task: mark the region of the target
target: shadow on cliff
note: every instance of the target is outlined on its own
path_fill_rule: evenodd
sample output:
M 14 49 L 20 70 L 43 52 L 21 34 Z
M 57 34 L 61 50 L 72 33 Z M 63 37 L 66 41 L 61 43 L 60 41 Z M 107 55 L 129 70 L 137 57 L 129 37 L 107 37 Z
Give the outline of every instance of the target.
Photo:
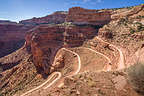
M 68 36 L 66 36 L 67 40 L 63 42 L 67 43 L 63 46 L 67 48 L 72 47 L 78 47 L 82 46 L 85 41 L 90 40 L 99 35 L 98 34 L 99 29 L 103 27 L 103 25 L 93 25 L 85 24 L 81 24 L 79 25 L 75 25 L 77 29 L 76 31 L 69 33 L 71 32 L 67 32 Z
M 19 64 L 22 60 L 19 60 L 19 61 L 11 63 L 7 63 L 3 64 L 0 63 L 0 72 L 2 72 L 10 69 L 14 67 Z
M 25 40 L 21 40 L 16 42 L 14 41 L 4 42 L 0 42 L 0 58 L 10 54 L 14 52 L 20 48 L 24 45 Z

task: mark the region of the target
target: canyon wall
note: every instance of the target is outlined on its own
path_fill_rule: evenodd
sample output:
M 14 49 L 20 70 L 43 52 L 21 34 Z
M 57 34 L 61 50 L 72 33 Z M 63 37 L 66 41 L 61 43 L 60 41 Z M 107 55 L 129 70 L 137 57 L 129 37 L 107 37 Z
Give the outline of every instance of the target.
M 65 21 L 66 15 L 67 17 L 67 12 L 63 11 L 60 11 L 56 12 L 50 15 L 43 17 L 39 18 L 35 18 L 35 17 L 31 19 L 25 20 L 20 21 L 21 24 L 35 25 L 46 24 L 58 24 L 66 22 Z
M 23 45 L 25 41 L 24 38 L 26 34 L 27 31 L 33 27 L 29 26 L 25 26 L 21 24 L 7 23 L 0 23 L 0 57 L 2 57 L 11 53 L 19 48 Z
M 96 10 L 89 10 L 78 7 L 73 7 L 75 8 L 70 8 L 68 14 L 66 13 L 55 13 L 42 18 L 36 18 L 28 20 L 23 21 L 20 23 L 27 24 L 27 22 L 31 22 L 35 24 L 43 24 L 36 27 L 27 33 L 26 40 L 26 45 L 27 51 L 33 55 L 33 61 L 39 73 L 49 74 L 58 69 L 57 68 L 57 67 L 52 64 L 54 60 L 54 58 L 58 50 L 63 47 L 68 47 L 68 48 L 72 47 L 76 47 L 81 46 L 84 42 L 86 40 L 91 39 L 97 35 L 98 31 L 99 28 L 105 24 L 106 24 L 111 20 L 111 16 L 110 12 L 105 11 L 101 12 Z M 53 23 L 55 24 L 60 23 L 64 23 L 62 24 L 54 25 L 50 25 L 44 24 L 42 23 Z M 67 23 L 69 22 L 72 22 L 72 24 Z
M 67 18 L 66 19 L 67 22 L 73 22 L 73 24 L 79 24 L 77 25 L 83 24 L 98 25 L 103 25 L 108 23 L 111 19 L 111 15 L 109 11 L 105 11 L 91 10 L 78 7 L 72 7 L 74 8 L 70 8 L 68 14 Z
M 53 61 L 55 55 L 58 49 L 62 47 L 63 45 L 63 39 L 64 41 L 63 37 L 64 27 L 56 26 L 46 26 L 45 25 L 37 27 L 33 30 L 29 31 L 26 37 L 26 47 L 29 52 L 31 52 L 33 56 L 33 60 L 36 67 L 38 71 L 39 72 L 48 74 L 53 71 L 53 67 L 51 65 Z
M 18 24 L 0 24 L 0 46 L 1 49 L 0 56 L 3 56 L 8 54 L 21 47 L 24 43 L 24 37 L 25 37 L 26 41 L 26 47 L 28 52 L 32 54 L 33 58 L 33 61 L 36 67 L 38 72 L 48 74 L 56 70 L 56 67 L 52 65 L 54 57 L 55 57 L 56 53 L 60 48 L 65 47 L 74 47 L 81 46 L 85 40 L 91 39 L 95 36 L 97 35 L 98 30 L 100 26 L 102 26 L 107 23 L 111 20 L 110 12 L 105 11 L 89 10 L 78 7 L 73 7 L 75 8 L 70 8 L 68 13 L 64 11 L 56 12 L 52 14 L 45 17 L 37 18 L 35 18 L 27 20 L 20 21 L 20 23 Z M 66 22 L 72 22 L 72 24 L 68 25 L 64 25 L 68 23 Z M 26 38 L 25 35 L 26 33 L 27 33 Z
M 51 72 L 55 71 L 57 67 L 52 65 L 55 56 L 57 51 L 61 48 L 64 47 L 74 47 L 81 46 L 86 39 L 88 39 L 92 38 L 96 35 L 98 30 L 92 27 L 88 26 L 82 26 L 84 27 L 78 26 L 52 26 L 42 25 L 36 28 L 35 28 L 29 32 L 28 33 L 26 37 L 26 47 L 29 52 L 32 53 L 33 57 L 33 60 L 36 67 L 38 71 L 46 74 L 50 74 Z
M 29 30 L 37 26 L 37 25 L 46 24 L 54 24 L 61 23 L 65 22 L 65 20 L 67 12 L 61 11 L 59 11 L 45 17 L 39 18 L 35 18 L 27 20 L 20 21 L 19 23 L 13 22 L 6 20 L 0 20 L 0 57 L 6 56 L 7 55 L 13 52 L 18 49 L 23 45 L 25 41 L 24 39 L 27 32 Z

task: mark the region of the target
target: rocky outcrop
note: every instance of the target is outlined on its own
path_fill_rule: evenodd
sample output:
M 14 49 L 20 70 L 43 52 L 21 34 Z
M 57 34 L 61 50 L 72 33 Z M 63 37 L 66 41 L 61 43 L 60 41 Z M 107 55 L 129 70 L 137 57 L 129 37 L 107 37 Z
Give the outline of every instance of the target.
M 144 12 L 143 9 L 144 11 L 144 4 L 141 5 L 127 8 L 125 8 L 114 11 L 111 17 L 113 20 L 120 19 L 118 18 L 123 18 L 127 17 L 128 19 L 128 17 L 133 18 L 138 17 L 139 15 L 139 17 L 143 16 Z
M 65 29 L 65 33 L 67 34 L 64 35 L 65 47 L 77 47 L 82 45 L 84 41 L 88 39 L 92 39 L 93 37 L 97 35 L 98 29 L 95 28 L 91 26 L 72 26 L 70 27 L 66 27 Z
M 92 38 L 96 35 L 98 30 L 92 27 L 88 26 L 52 26 L 42 25 L 36 28 L 35 28 L 28 33 L 26 37 L 26 47 L 28 51 L 32 53 L 33 57 L 33 61 L 38 71 L 39 72 L 47 74 L 49 74 L 58 68 L 61 68 L 61 64 L 52 65 L 53 61 L 54 63 L 54 58 L 58 50 L 63 47 L 72 47 L 81 46 L 86 39 L 88 39 Z M 54 69 L 55 67 L 56 69 Z
M 27 34 L 26 39 L 26 46 L 29 51 L 33 54 L 33 60 L 36 67 L 39 73 L 40 72 L 48 74 L 50 73 L 52 69 L 51 70 L 51 65 L 53 61 L 55 55 L 58 49 L 62 47 L 63 45 L 63 39 L 64 41 L 63 36 L 64 38 L 63 34 L 65 30 L 64 31 L 64 27 L 56 26 L 40 26 L 32 30 Z
M 33 27 L 29 26 L 25 26 L 21 24 L 13 24 L 9 23 L 5 24 L 4 23 L 0 24 L 0 57 L 2 57 L 11 53 L 19 48 L 23 45 L 25 40 L 24 39 L 26 32 L 31 28 Z
M 69 9 L 68 15 L 64 12 L 57 12 L 51 15 L 41 18 L 34 18 L 29 20 L 21 21 L 20 23 L 26 24 L 30 23 L 31 24 L 43 24 L 29 31 L 26 37 L 26 47 L 29 52 L 32 53 L 33 57 L 33 61 L 38 71 L 39 72 L 47 74 L 49 74 L 55 70 L 56 70 L 62 66 L 61 63 L 55 65 L 54 67 L 55 63 L 53 66 L 54 58 L 58 50 L 63 47 L 74 47 L 81 46 L 85 40 L 90 39 L 97 35 L 98 29 L 105 24 L 106 24 L 111 20 L 111 16 L 110 12 L 106 11 L 89 10 L 78 7 L 74 7 L 74 8 Z M 45 25 L 47 24 L 51 24 L 51 23 L 55 24 L 59 23 L 63 23 L 65 24 L 57 25 Z M 65 22 L 72 22 L 72 24 L 67 23 Z
M 112 39 L 113 37 L 113 32 L 110 30 L 101 28 L 99 31 L 98 35 L 106 39 Z
M 63 11 L 59 11 L 57 12 L 56 12 L 50 15 L 43 17 L 39 18 L 35 18 L 35 17 L 31 19 L 20 21 L 21 24 L 35 25 L 46 24 L 58 24 L 66 22 L 65 21 L 66 15 L 67 17 L 67 12 Z
M 64 60 L 65 62 L 64 58 L 65 59 L 63 55 L 59 55 L 56 59 L 54 63 L 52 65 L 51 71 L 56 71 L 58 69 L 62 69 L 65 65 Z
M 72 7 L 74 8 L 70 8 L 68 14 L 67 18 L 66 19 L 67 22 L 73 22 L 73 24 L 81 25 L 82 24 L 98 25 L 103 25 L 108 23 L 111 19 L 111 15 L 109 11 L 105 11 L 91 10 L 86 9 L 78 7 Z

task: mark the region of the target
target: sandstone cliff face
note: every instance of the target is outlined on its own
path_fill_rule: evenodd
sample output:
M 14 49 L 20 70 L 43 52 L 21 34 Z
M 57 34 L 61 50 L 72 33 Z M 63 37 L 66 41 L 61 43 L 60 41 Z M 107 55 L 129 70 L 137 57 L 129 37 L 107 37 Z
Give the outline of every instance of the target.
M 33 61 L 38 71 L 39 72 L 47 74 L 49 74 L 55 70 L 58 70 L 54 68 L 60 68 L 52 64 L 57 51 L 61 48 L 64 47 L 72 47 L 81 46 L 86 39 L 89 39 L 94 37 L 97 33 L 97 29 L 94 28 L 89 26 L 82 26 L 84 27 L 76 26 L 51 26 L 43 25 L 36 28 L 35 28 L 28 33 L 26 37 L 26 47 L 28 51 L 32 53 L 33 57 Z M 62 66 L 64 65 L 60 65 L 58 66 Z
M 0 57 L 7 55 L 19 48 L 23 45 L 25 40 L 24 39 L 26 32 L 27 31 L 31 28 L 33 27 L 29 26 L 25 26 L 21 24 L 10 24 L 12 23 L 8 24 L 8 23 L 6 24 L 2 23 L 4 24 L 0 24 L 0 46 L 1 44 L 0 49 Z
M 20 24 L 1 24 L 0 26 L 1 30 L 0 35 L 1 36 L 0 41 L 0 48 L 2 49 L 0 53 L 0 56 L 4 56 L 8 54 L 21 47 L 24 43 L 24 36 L 26 41 L 26 45 L 27 51 L 33 55 L 33 61 L 38 71 L 44 73 L 48 74 L 55 70 L 57 67 L 52 65 L 54 57 L 55 57 L 56 53 L 60 48 L 65 47 L 72 47 L 81 46 L 85 40 L 93 38 L 97 33 L 99 26 L 101 26 L 107 23 L 111 20 L 110 17 L 110 12 L 106 12 L 106 11 L 101 12 L 96 10 L 89 10 L 77 7 L 75 7 L 70 9 L 68 13 L 63 11 L 57 12 L 54 13 L 45 17 L 39 18 L 35 18 L 27 20 L 20 21 Z M 68 26 L 57 25 L 51 26 L 53 25 L 46 25 L 49 24 L 55 24 L 64 23 L 65 21 L 68 22 L 73 22 L 73 24 L 77 24 L 81 26 L 76 26 L 72 25 Z M 26 38 L 25 36 L 26 32 L 27 31 L 37 25 L 39 25 L 27 33 Z
M 35 18 L 35 17 L 31 19 L 20 21 L 21 24 L 36 25 L 43 24 L 59 24 L 65 22 L 65 19 L 67 15 L 67 12 L 61 11 L 63 12 L 59 11 L 61 12 L 56 12 L 50 15 L 43 17 L 39 18 Z
M 31 53 L 32 51 L 33 56 L 33 60 L 36 67 L 38 71 L 38 72 L 42 72 L 43 73 L 49 74 L 51 70 L 51 65 L 53 61 L 55 55 L 57 51 L 61 46 L 62 48 L 63 42 L 63 35 L 64 29 L 63 27 L 55 26 L 40 26 L 38 27 L 33 30 L 32 30 L 27 34 L 26 39 L 26 44 L 27 48 Z
M 65 29 L 65 33 L 67 34 L 64 35 L 65 47 L 77 47 L 82 45 L 84 41 L 88 39 L 92 39 L 93 37 L 97 35 L 97 33 L 98 29 L 93 28 L 95 27 L 89 26 L 73 26 L 71 27 L 66 27 Z
M 26 37 L 26 46 L 28 51 L 32 53 L 33 57 L 33 61 L 38 71 L 46 74 L 49 74 L 59 67 L 54 66 L 52 66 L 56 64 L 52 64 L 57 51 L 61 48 L 64 47 L 74 47 L 81 46 L 85 40 L 90 39 L 97 35 L 98 30 L 100 26 L 102 26 L 107 23 L 111 20 L 111 16 L 110 12 L 105 12 L 107 11 L 101 12 L 100 12 L 96 10 L 89 10 L 77 7 L 76 7 L 69 9 L 68 16 L 66 13 L 58 12 L 57 14 L 57 12 L 51 15 L 41 18 L 36 18 L 28 20 L 22 21 L 21 22 L 21 23 L 26 24 L 29 22 L 31 23 L 29 24 L 37 24 L 52 23 L 56 24 L 57 23 L 64 23 L 66 21 L 67 22 L 71 22 L 75 25 L 66 26 L 68 25 L 61 26 L 63 25 L 54 25 L 56 26 L 48 25 L 41 25 L 33 29 L 29 32 L 28 33 Z
M 70 8 L 68 14 L 67 18 L 66 19 L 67 22 L 73 22 L 75 24 L 79 24 L 77 25 L 82 24 L 98 25 L 103 25 L 108 23 L 111 19 L 111 15 L 109 11 L 100 12 L 100 11 L 95 10 L 91 10 L 85 9 L 78 7 L 72 7 L 74 8 Z

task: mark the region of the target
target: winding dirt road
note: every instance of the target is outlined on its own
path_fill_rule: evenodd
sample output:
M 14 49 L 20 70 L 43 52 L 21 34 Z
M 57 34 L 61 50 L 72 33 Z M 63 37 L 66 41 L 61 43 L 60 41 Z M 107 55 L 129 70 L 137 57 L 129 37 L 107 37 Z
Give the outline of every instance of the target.
M 59 72 L 54 72 L 50 78 L 42 84 L 39 86 L 31 90 L 26 92 L 27 93 L 25 93 L 20 96 L 24 96 L 37 90 L 41 88 L 45 85 L 51 80 L 53 76 L 58 75 L 58 77 L 48 85 L 42 89 L 46 89 L 53 85 L 54 83 L 62 77 L 62 74 Z M 97 39 L 108 44 L 110 45 L 108 46 L 111 46 L 118 50 L 120 55 L 120 61 L 119 59 L 118 69 L 122 69 L 125 68 L 124 60 L 124 56 L 121 50 L 117 47 L 113 45 L 102 40 L 101 38 L 97 37 Z M 72 51 L 65 48 L 63 48 L 59 50 L 65 50 L 74 54 L 78 57 L 78 67 L 76 71 L 71 75 L 70 75 L 66 77 L 70 77 L 78 74 L 81 68 L 81 63 L 80 56 L 76 53 Z M 85 48 L 92 51 L 98 54 L 103 56 L 107 59 L 109 64 L 111 63 L 111 60 L 109 59 L 110 58 L 105 55 L 99 52 L 97 52 L 97 51 L 90 48 Z M 111 66 L 109 65 L 108 64 L 108 69 L 105 71 L 110 71 L 111 70 Z M 61 83 L 58 87 L 64 86 L 63 85 L 64 83 Z
M 37 90 L 41 88 L 45 85 L 50 81 L 52 77 L 58 74 L 58 77 L 48 85 L 42 89 L 46 89 L 53 85 L 54 83 L 62 77 L 62 74 L 59 72 L 54 72 L 50 78 L 49 79 L 39 86 L 31 90 L 30 90 L 20 96 L 24 96 Z M 80 56 L 76 53 L 72 51 L 65 48 L 63 48 L 59 50 L 65 50 L 74 54 L 78 57 L 78 70 L 77 68 L 76 72 L 75 72 L 71 75 L 66 77 L 70 77 L 75 75 L 79 73 L 77 72 L 79 72 L 81 67 L 81 63 Z
M 111 64 L 111 61 L 109 57 L 97 51 L 90 48 L 86 48 L 84 47 L 86 49 L 90 50 L 90 51 L 93 51 L 93 52 L 98 54 L 104 57 L 108 60 L 108 64 L 106 69 L 106 71 L 110 71 L 111 70 L 111 65 L 110 64 Z M 105 71 L 105 70 L 102 70 Z M 105 69 L 105 68 L 104 69 Z
M 107 42 L 106 42 L 100 38 L 98 37 L 96 37 L 97 39 L 108 44 L 110 45 L 108 46 L 111 46 L 118 50 L 120 55 L 118 67 L 118 70 L 123 69 L 125 68 L 124 57 L 123 53 L 119 48 L 114 45 Z
M 53 82 L 49 84 L 50 86 L 55 82 L 61 77 L 61 73 L 59 72 L 54 72 L 50 78 L 42 84 L 39 86 L 31 90 L 30 90 L 20 96 L 24 96 L 30 93 L 32 93 L 32 92 L 37 90 L 42 87 L 50 81 L 52 77 L 56 75 L 57 73 L 59 75 L 58 78 L 56 78 Z
M 65 48 L 62 48 L 62 49 L 72 53 L 76 55 L 78 58 L 78 67 L 76 71 L 77 72 L 75 72 L 71 75 L 64 77 L 66 78 L 67 77 L 71 77 L 78 74 L 81 68 L 81 61 L 80 56 L 76 53 L 72 51 Z M 50 84 L 43 89 L 45 89 L 49 88 L 52 84 Z M 61 84 L 57 86 L 60 87 L 64 85 L 64 83 L 61 83 Z M 57 78 L 57 80 L 58 80 L 58 79 Z
M 111 62 L 110 58 L 105 55 L 101 53 L 96 51 L 97 50 L 90 49 L 92 48 L 80 47 L 91 51 L 94 51 L 92 52 L 96 53 L 104 57 L 108 60 L 108 64 L 112 63 Z M 110 71 L 111 69 L 111 65 L 108 65 L 107 69 L 106 67 L 106 70 L 105 69 L 104 67 L 104 70 L 101 71 L 103 71 Z M 80 71 L 80 64 L 79 67 L 76 73 L 72 75 L 66 76 L 69 77 L 70 77 L 78 74 L 78 71 Z M 73 52 L 76 54 L 77 54 L 78 57 L 80 62 L 78 63 L 81 64 L 81 62 L 80 57 L 77 53 Z M 64 84 L 65 83 L 60 83 L 62 84 L 58 85 L 59 88 L 63 86 Z M 86 72 L 83 72 L 79 73 L 79 74 L 84 73 Z M 68 51 L 70 51 L 70 50 L 65 49 Z M 73 51 L 71 51 L 71 52 L 72 52 Z

